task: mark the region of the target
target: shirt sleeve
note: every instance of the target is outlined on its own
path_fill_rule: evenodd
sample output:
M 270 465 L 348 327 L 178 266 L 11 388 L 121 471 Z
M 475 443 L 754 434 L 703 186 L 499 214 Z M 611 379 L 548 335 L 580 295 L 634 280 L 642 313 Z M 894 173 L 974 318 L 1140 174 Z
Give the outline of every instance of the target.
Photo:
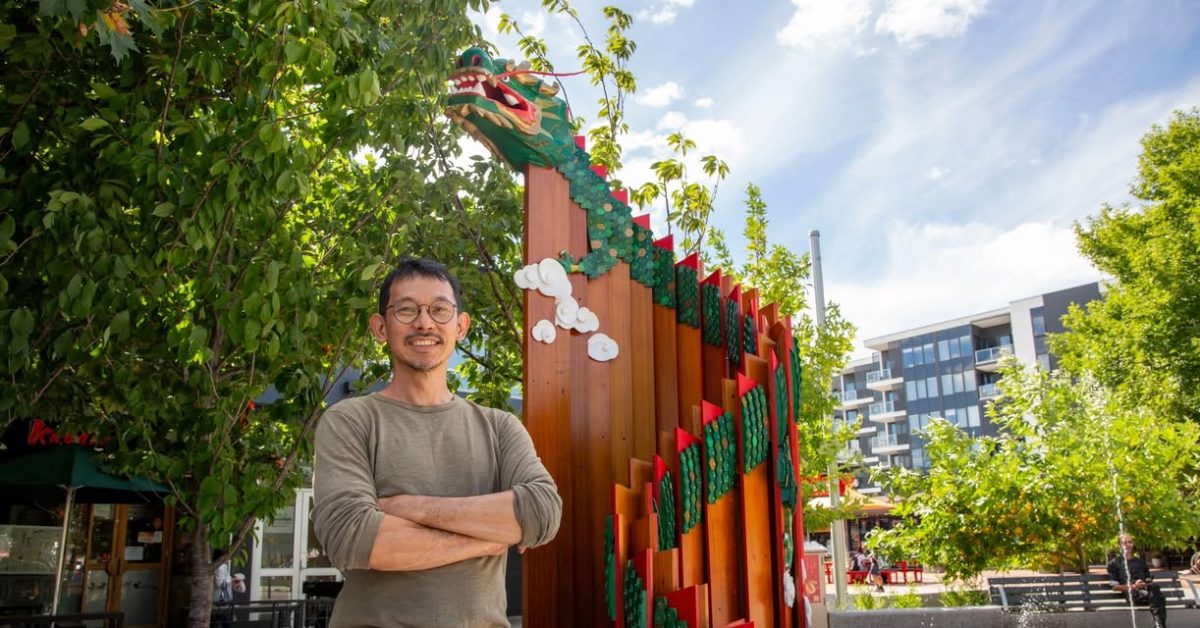
M 378 504 L 369 453 L 369 438 L 362 421 L 331 407 L 318 422 L 315 437 L 313 530 L 334 566 L 341 570 L 368 569 L 371 555 L 383 514 Z
M 1125 583 L 1121 582 L 1120 573 L 1120 568 L 1116 561 L 1120 559 L 1114 559 L 1108 563 L 1107 570 L 1110 583 L 1112 586 L 1116 586 Z
M 542 463 L 524 426 L 514 415 L 500 412 L 497 417 L 500 452 L 500 472 L 501 490 L 512 490 L 514 495 L 514 508 L 516 517 L 522 531 L 521 546 L 534 547 L 546 544 L 553 539 L 560 525 L 562 510 L 562 502 L 553 479 Z

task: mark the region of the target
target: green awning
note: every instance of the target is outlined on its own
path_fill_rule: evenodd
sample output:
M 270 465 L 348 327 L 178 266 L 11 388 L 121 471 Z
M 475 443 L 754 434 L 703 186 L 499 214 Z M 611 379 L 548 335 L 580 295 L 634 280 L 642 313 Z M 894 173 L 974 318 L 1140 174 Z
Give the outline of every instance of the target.
M 50 500 L 62 498 L 67 487 L 76 487 L 76 502 L 95 503 L 124 503 L 147 502 L 171 492 L 168 487 L 143 478 L 126 478 L 110 474 L 102 470 L 96 460 L 96 453 L 90 449 L 74 446 L 54 446 L 0 463 L 0 486 L 5 497 L 9 499 Z

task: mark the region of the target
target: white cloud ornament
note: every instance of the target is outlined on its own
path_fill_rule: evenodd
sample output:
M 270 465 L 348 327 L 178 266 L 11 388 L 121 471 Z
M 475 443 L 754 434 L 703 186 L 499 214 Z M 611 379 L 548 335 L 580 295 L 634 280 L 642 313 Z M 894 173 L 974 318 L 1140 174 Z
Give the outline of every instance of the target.
M 596 314 L 586 307 L 579 307 L 577 313 L 573 328 L 580 333 L 590 333 L 598 330 L 599 326 L 599 320 Z
M 577 302 L 573 297 L 568 296 L 556 299 L 556 306 L 555 310 L 556 322 L 559 327 L 569 330 L 574 328 L 580 308 Z
M 538 290 L 547 296 L 558 298 L 570 296 L 572 288 L 565 270 L 560 262 L 553 258 L 546 258 L 537 265 L 538 273 L 542 282 Z
M 555 326 L 551 321 L 543 319 L 537 322 L 531 330 L 531 336 L 536 341 L 548 344 L 552 343 L 556 340 L 557 332 Z
M 602 333 L 598 333 L 589 338 L 588 343 L 588 354 L 591 359 L 602 362 L 609 361 L 616 358 L 619 352 L 619 348 L 617 344 L 613 339 Z

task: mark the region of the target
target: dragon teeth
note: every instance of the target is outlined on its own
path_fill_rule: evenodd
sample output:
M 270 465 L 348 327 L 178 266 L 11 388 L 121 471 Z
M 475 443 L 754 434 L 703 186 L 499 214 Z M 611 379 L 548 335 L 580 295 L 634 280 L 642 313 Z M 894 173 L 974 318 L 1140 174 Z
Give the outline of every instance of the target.
M 509 94 L 505 93 L 504 98 L 507 103 L 512 106 L 518 106 L 521 102 L 513 96 Z

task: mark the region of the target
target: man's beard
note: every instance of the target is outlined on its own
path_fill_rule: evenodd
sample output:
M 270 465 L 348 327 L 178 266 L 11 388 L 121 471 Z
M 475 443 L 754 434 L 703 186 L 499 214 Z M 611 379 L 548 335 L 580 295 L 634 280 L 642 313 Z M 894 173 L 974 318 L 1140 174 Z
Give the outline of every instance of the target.
M 434 360 L 420 361 L 405 359 L 401 360 L 411 369 L 418 372 L 428 372 L 438 367 L 442 362 Z
M 427 372 L 433 370 L 442 364 L 445 360 L 433 359 L 418 360 L 396 356 L 408 367 L 417 372 Z M 419 333 L 410 335 L 406 338 L 406 342 L 412 339 L 419 338 L 427 338 L 441 341 L 441 337 L 431 334 L 422 334 Z

